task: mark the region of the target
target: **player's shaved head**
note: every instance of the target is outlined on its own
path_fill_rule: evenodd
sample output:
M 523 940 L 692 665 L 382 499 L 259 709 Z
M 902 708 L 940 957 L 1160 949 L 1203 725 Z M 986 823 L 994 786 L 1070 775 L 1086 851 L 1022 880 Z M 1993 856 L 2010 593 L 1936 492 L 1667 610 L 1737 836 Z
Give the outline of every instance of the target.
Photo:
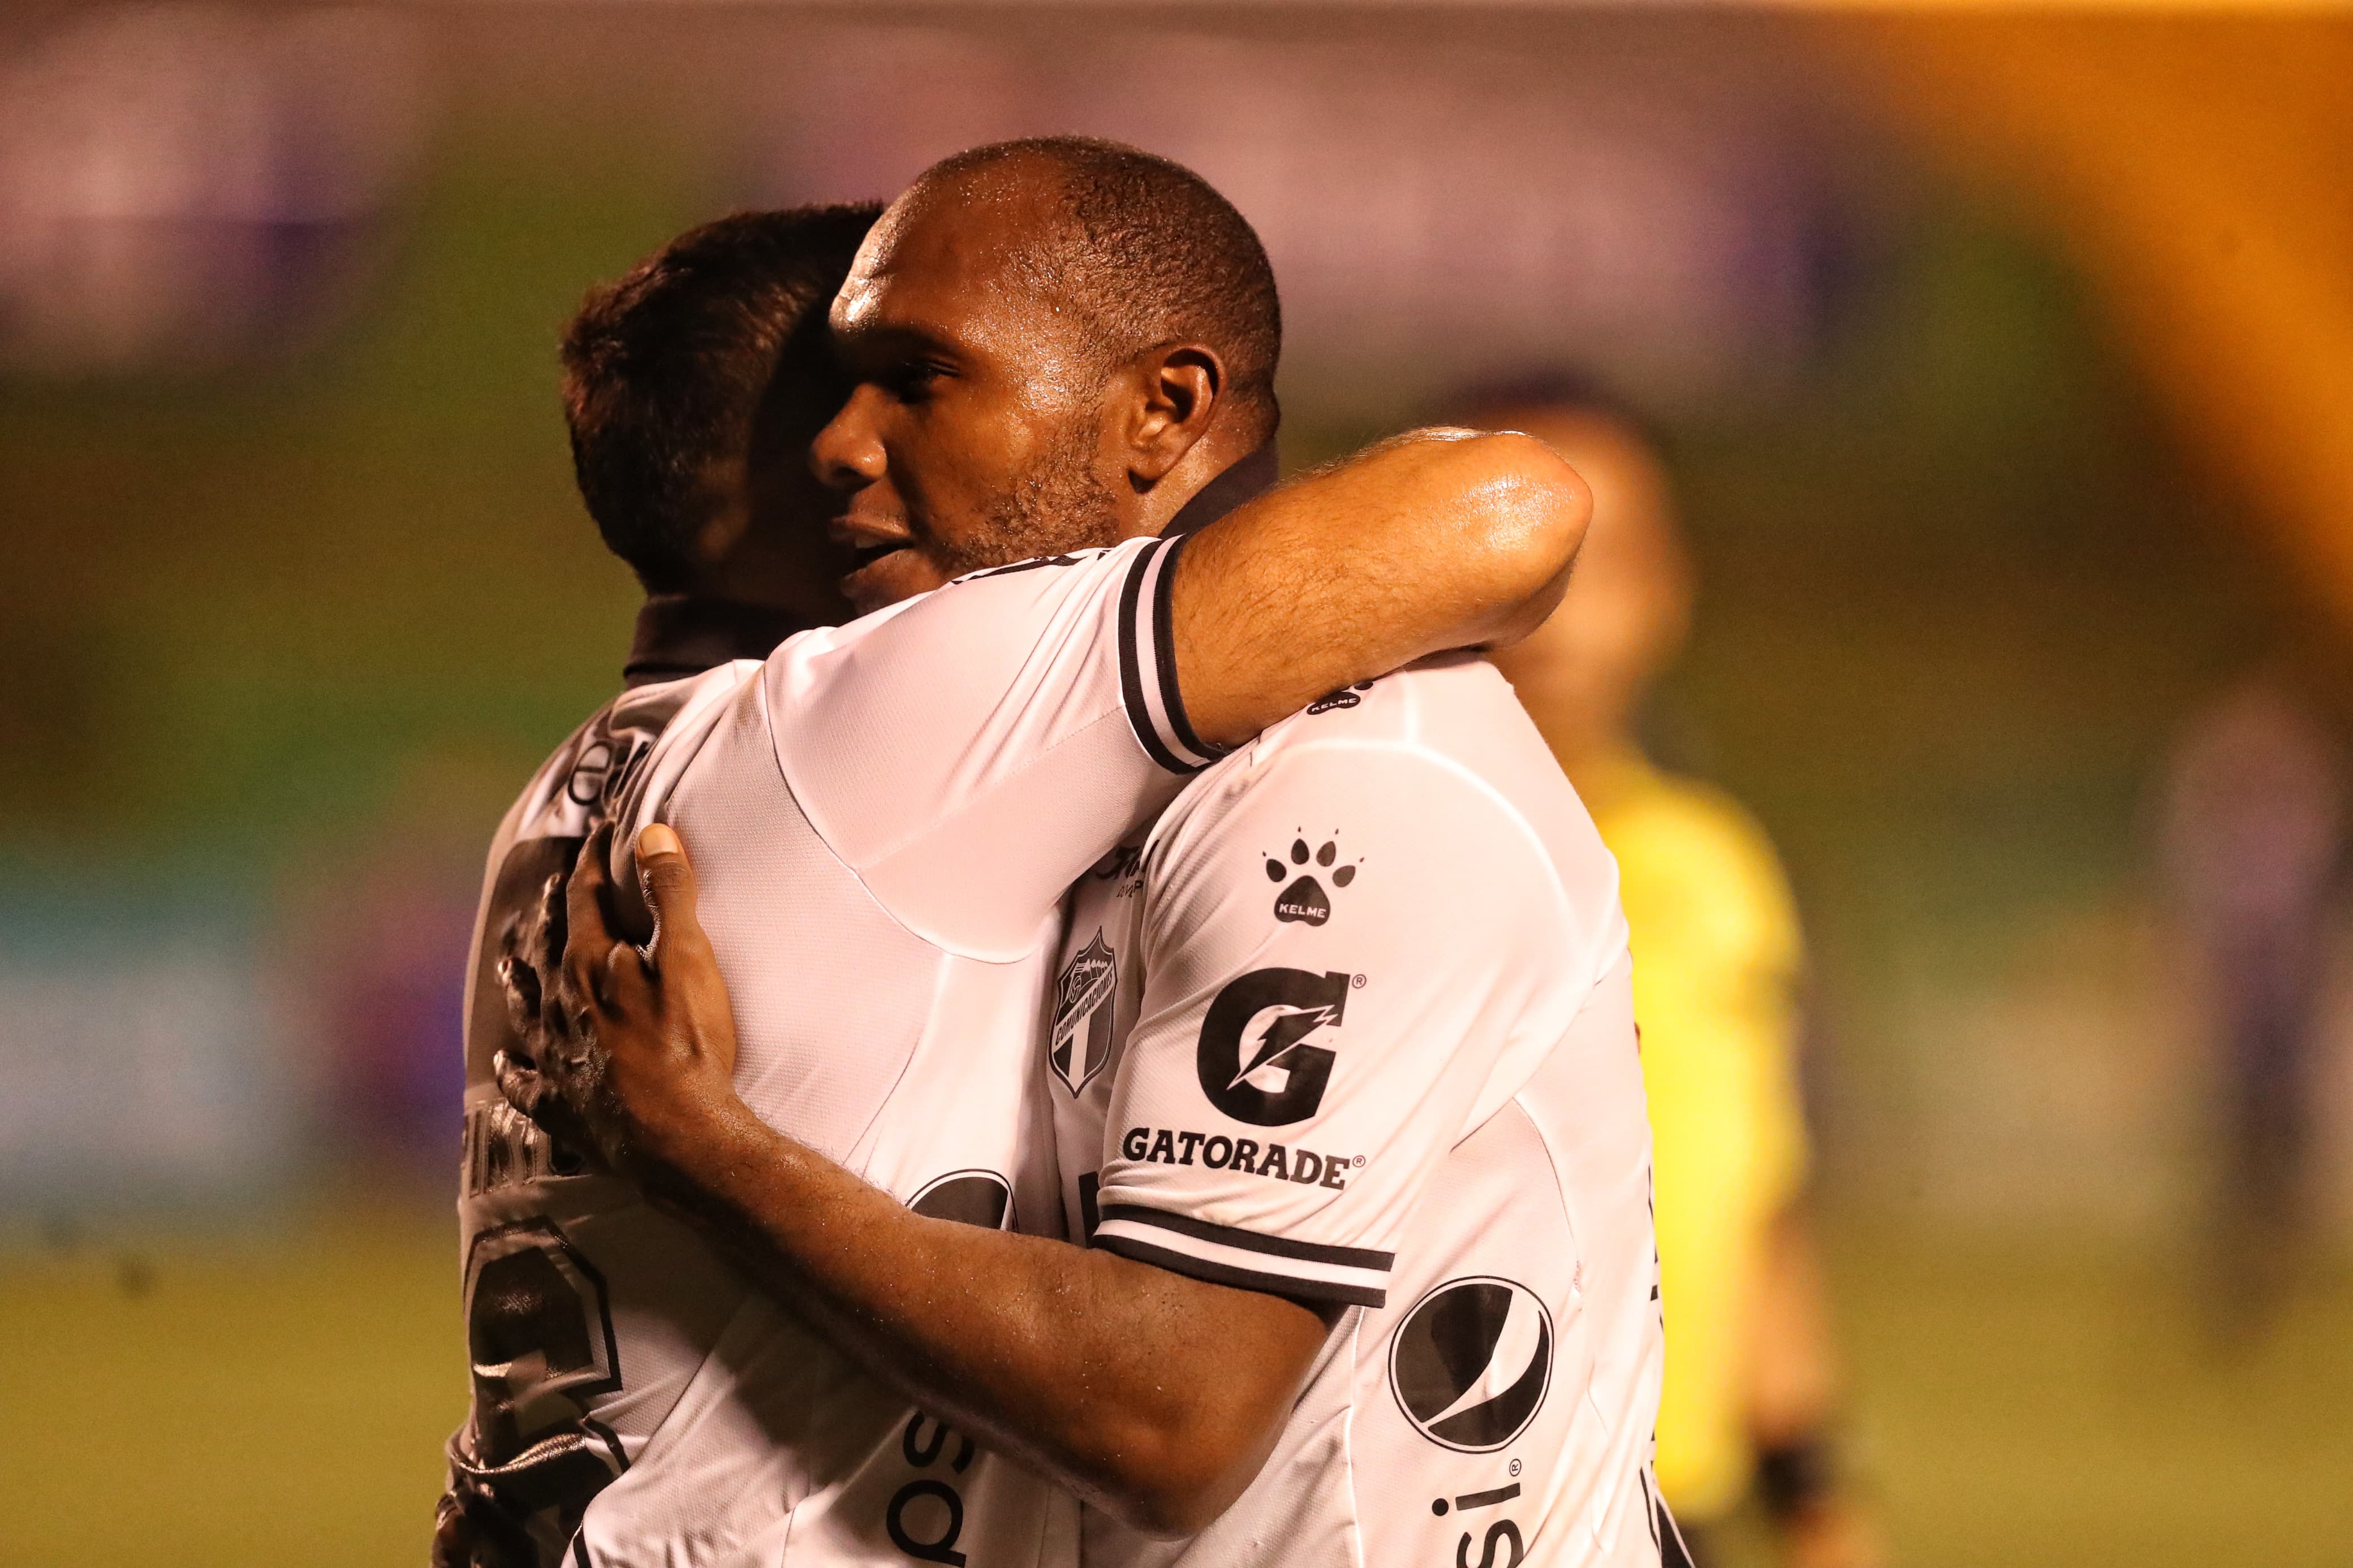
M 1280 302 L 1272 270 L 1258 236 L 1238 209 L 1202 177 L 1174 161 L 1113 142 L 1073 135 L 1002 142 L 955 154 L 927 170 L 892 208 L 894 220 L 940 211 L 1021 203 L 1034 219 L 1003 260 L 1028 289 L 1064 303 L 1101 363 L 1108 368 L 1159 343 L 1197 341 L 1218 352 L 1227 374 L 1226 397 L 1263 419 L 1256 438 L 1271 437 L 1278 416 L 1273 386 L 1282 338 Z
M 1197 174 L 1166 159 L 1108 142 L 1060 137 L 994 144 L 953 156 L 928 171 L 888 209 L 862 247 L 830 314 L 836 350 L 854 384 L 849 401 L 813 448 L 818 474 L 848 498 L 835 530 L 861 561 L 844 590 L 869 610 L 978 568 L 1157 531 L 1201 486 L 1271 438 L 1280 416 L 1273 387 L 1281 335 L 1279 301 L 1263 248 L 1241 214 Z

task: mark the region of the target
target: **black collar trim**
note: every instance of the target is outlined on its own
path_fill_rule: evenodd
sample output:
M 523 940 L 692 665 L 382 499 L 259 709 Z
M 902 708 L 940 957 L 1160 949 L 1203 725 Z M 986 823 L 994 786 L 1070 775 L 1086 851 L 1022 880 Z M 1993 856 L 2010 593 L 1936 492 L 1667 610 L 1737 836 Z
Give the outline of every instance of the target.
M 1188 534 L 1204 527 L 1274 486 L 1280 477 L 1277 449 L 1271 441 L 1219 473 L 1187 502 L 1162 532 L 1163 538 Z
M 810 626 L 806 619 L 784 610 L 683 594 L 650 595 L 639 610 L 623 677 L 628 688 L 687 678 L 735 658 L 764 659 L 781 641 Z

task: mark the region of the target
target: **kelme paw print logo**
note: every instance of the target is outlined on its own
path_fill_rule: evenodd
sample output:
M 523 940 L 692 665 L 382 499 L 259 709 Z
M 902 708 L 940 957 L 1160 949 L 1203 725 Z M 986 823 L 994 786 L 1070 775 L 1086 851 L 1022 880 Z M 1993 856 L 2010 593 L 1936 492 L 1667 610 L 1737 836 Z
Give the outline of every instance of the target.
M 1328 877 L 1334 887 L 1345 889 L 1356 879 L 1360 862 L 1335 866 L 1337 854 L 1336 841 L 1328 840 L 1312 853 L 1304 837 L 1295 838 L 1289 851 L 1289 864 L 1270 855 L 1264 864 L 1270 881 L 1281 882 L 1292 879 L 1278 893 L 1272 912 L 1278 921 L 1320 926 L 1327 921 L 1333 910 L 1330 898 L 1318 878 L 1319 870 Z

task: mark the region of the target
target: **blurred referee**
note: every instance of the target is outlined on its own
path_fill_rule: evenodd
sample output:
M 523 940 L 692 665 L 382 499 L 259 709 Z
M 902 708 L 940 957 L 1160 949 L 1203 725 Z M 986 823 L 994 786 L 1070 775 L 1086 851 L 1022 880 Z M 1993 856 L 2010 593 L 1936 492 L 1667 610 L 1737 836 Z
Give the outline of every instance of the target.
M 1689 626 L 1694 581 L 1654 442 L 1625 407 L 1592 387 L 1567 380 L 1487 391 L 1461 412 L 1485 427 L 1520 429 L 1549 442 L 1588 480 L 1596 500 L 1592 525 L 1563 605 L 1534 637 L 1494 657 L 1572 780 L 1618 863 L 1634 961 L 1634 996 L 1654 1139 L 1655 1215 L 1667 1334 L 1656 1473 L 1701 1568 L 1709 1568 L 1729 1519 L 1752 1492 L 1795 1568 L 1874 1568 L 1883 1557 L 1874 1528 L 1841 1485 L 1831 1444 L 1837 1371 L 1814 1242 L 1803 1202 L 1810 1155 L 1799 1085 L 1796 984 L 1803 955 L 1793 901 L 1773 847 L 1757 823 L 1729 796 L 1655 767 L 1634 737 L 1637 716 L 1652 681 L 1680 649 Z

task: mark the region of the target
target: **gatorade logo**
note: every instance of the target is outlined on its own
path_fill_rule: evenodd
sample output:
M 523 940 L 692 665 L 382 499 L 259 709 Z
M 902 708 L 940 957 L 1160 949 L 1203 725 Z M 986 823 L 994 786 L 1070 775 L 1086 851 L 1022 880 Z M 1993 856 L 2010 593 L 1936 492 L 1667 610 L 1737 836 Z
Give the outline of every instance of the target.
M 1225 986 L 1208 1009 L 1198 1042 L 1197 1065 L 1200 1086 L 1212 1105 L 1233 1120 L 1258 1126 L 1282 1126 L 1307 1120 L 1318 1110 L 1337 1055 L 1324 1043 L 1341 1025 L 1353 977 L 1342 973 L 1315 973 L 1287 968 L 1271 968 L 1245 973 Z

